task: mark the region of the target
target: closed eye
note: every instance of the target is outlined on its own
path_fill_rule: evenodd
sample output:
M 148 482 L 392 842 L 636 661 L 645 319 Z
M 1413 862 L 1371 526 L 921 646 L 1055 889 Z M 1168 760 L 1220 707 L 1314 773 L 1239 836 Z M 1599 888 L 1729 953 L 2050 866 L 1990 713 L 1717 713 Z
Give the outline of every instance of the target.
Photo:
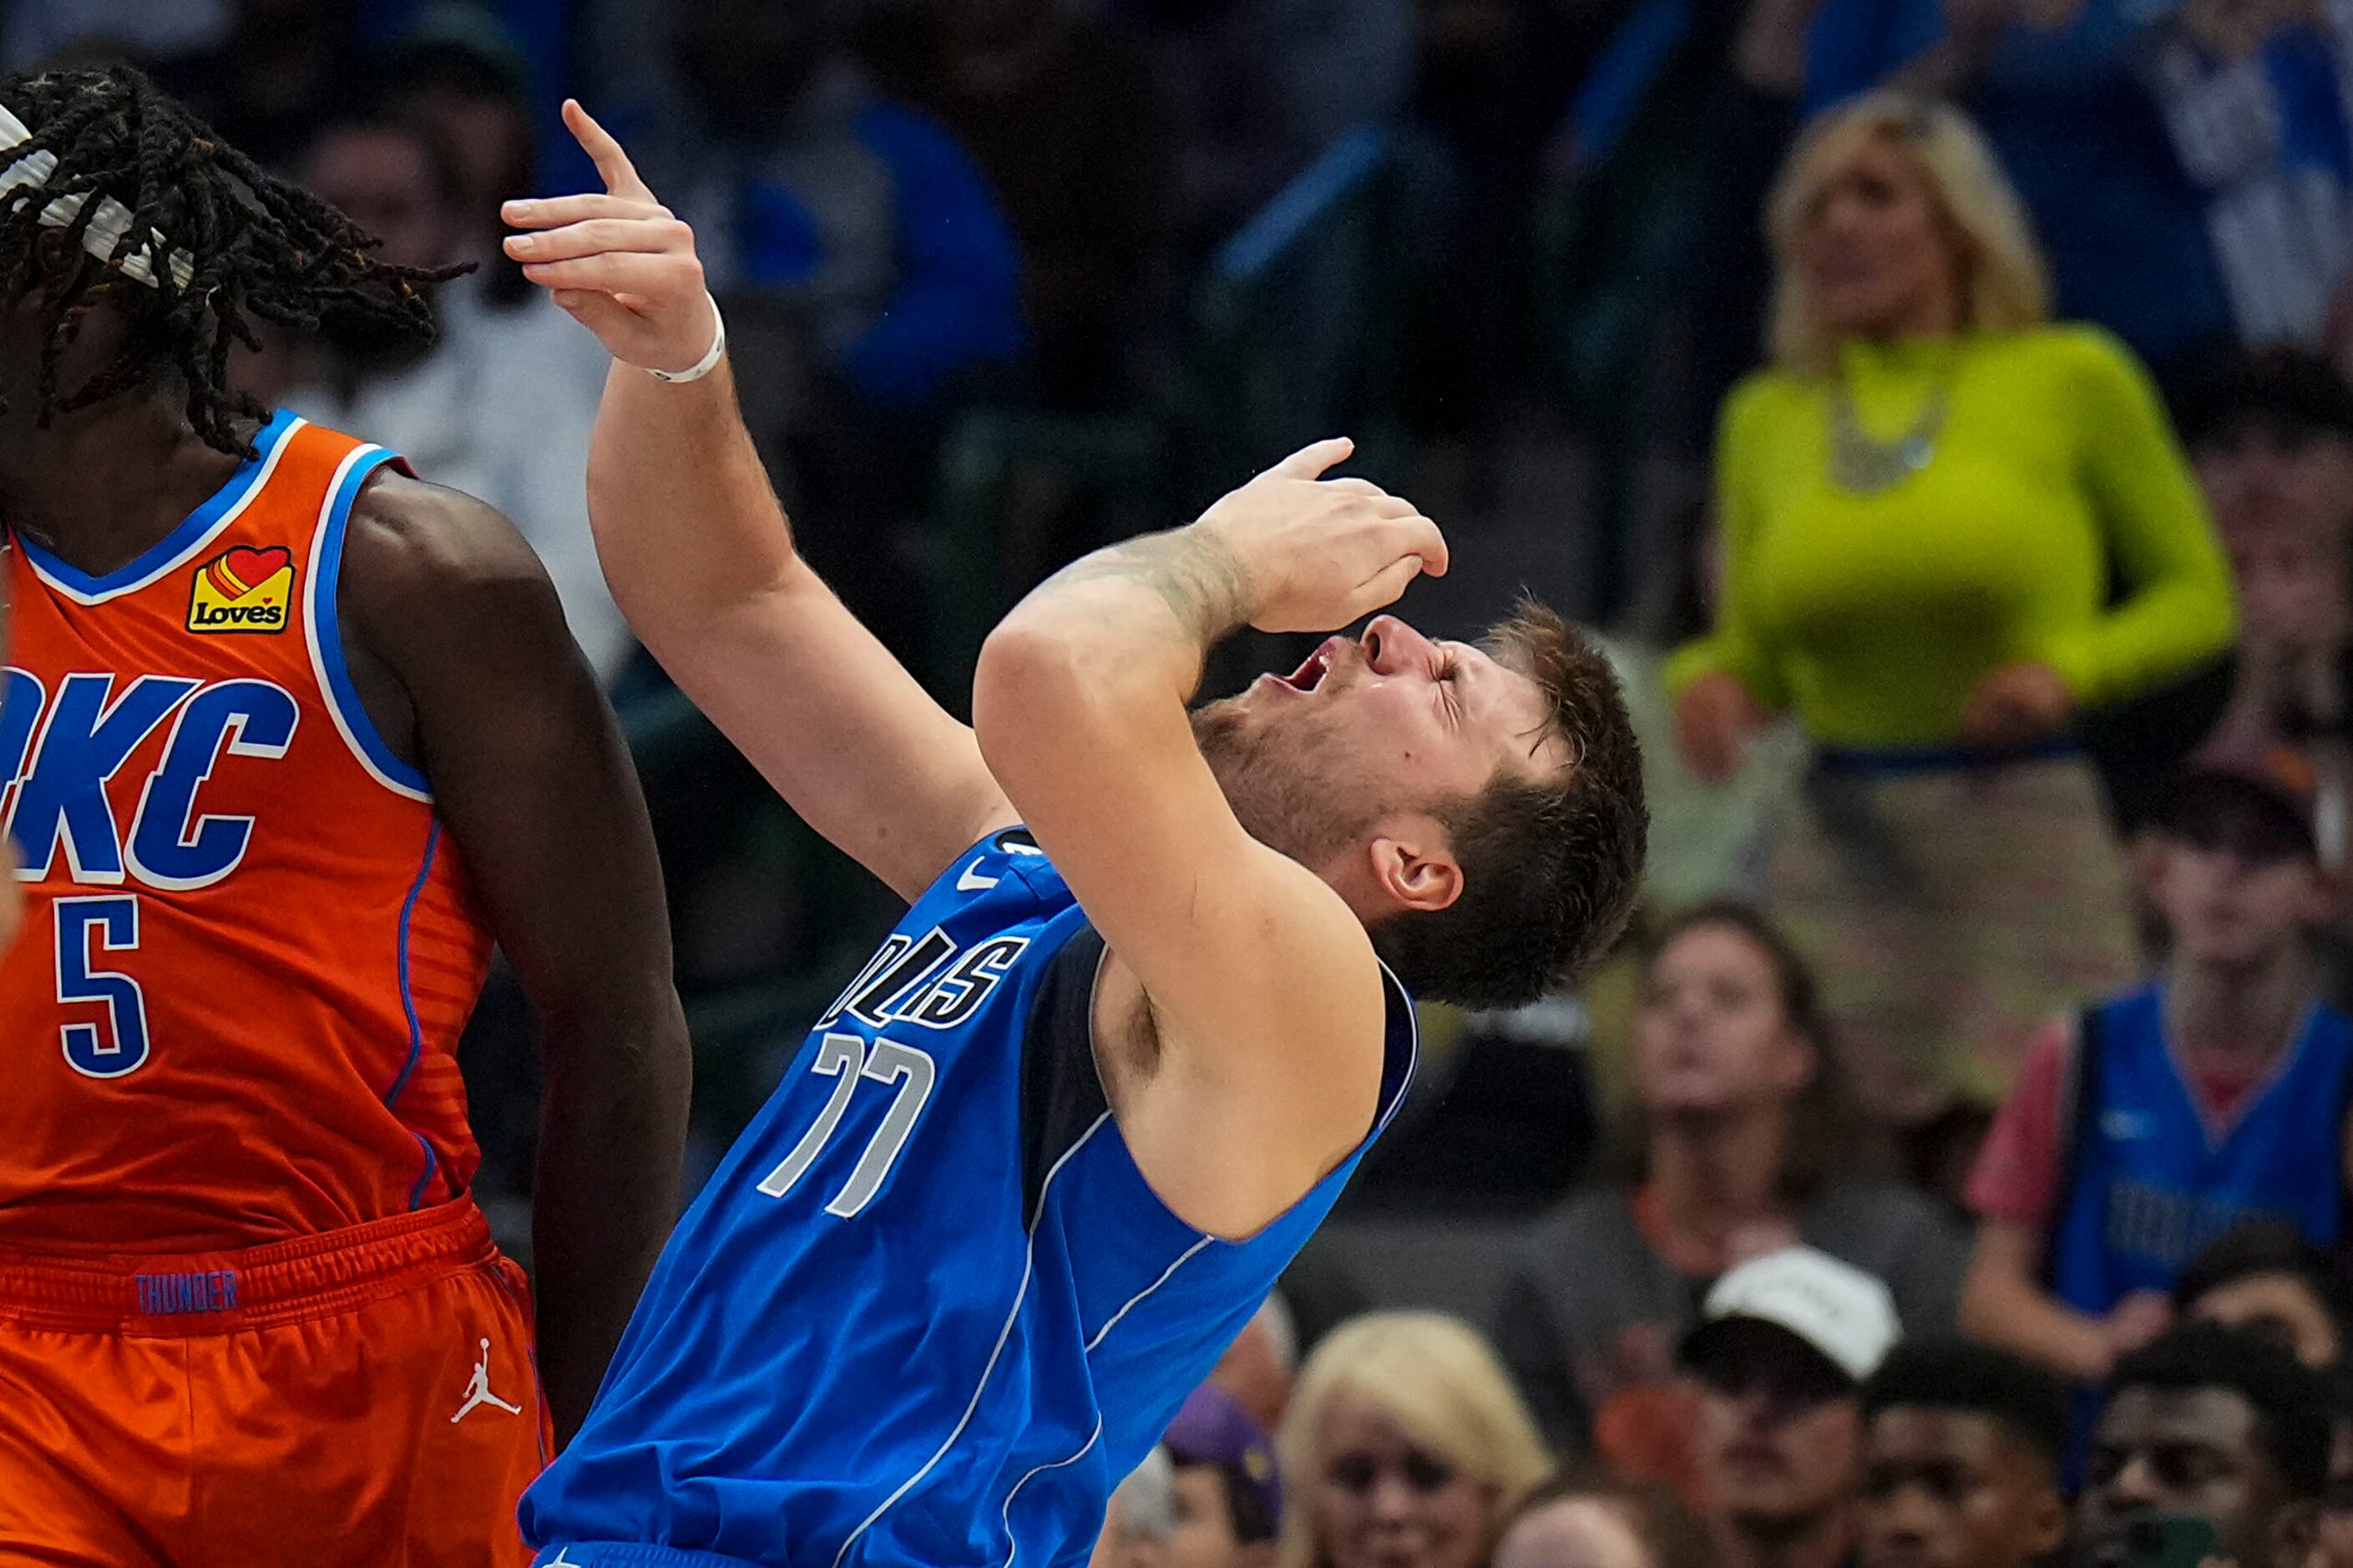
M 1461 666 L 1460 655 L 1450 649 L 1440 648 L 1435 678 L 1442 699 L 1451 718 L 1459 721 L 1461 715 L 1461 703 L 1456 680 Z

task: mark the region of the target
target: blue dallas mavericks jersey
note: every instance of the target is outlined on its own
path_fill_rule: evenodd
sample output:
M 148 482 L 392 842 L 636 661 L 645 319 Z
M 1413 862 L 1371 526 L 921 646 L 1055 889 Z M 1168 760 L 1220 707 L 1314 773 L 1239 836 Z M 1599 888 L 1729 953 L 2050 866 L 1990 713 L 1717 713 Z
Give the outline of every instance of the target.
M 2134 1290 L 2170 1291 L 2184 1265 L 2209 1243 L 2241 1223 L 2260 1218 L 2288 1222 L 2315 1245 L 2332 1247 L 2341 1237 L 2345 1130 L 2353 1081 L 2353 1025 L 2335 1011 L 2316 1003 L 2271 1079 L 2251 1090 L 2228 1127 L 2211 1128 L 2173 1059 L 2164 1024 L 2163 990 L 2154 984 L 2116 998 L 2087 1014 L 2076 1050 L 2074 1122 L 2051 1256 L 2053 1293 L 2080 1310 L 2102 1315 Z
M 1089 1017 L 1101 944 L 1062 879 L 1023 831 L 1013 828 L 963 854 L 915 905 L 812 1034 L 782 1085 L 720 1166 L 666 1246 L 582 1432 L 523 1499 L 520 1517 L 542 1564 L 753 1563 L 795 1568 L 1083 1563 L 1113 1485 L 1144 1457 L 1335 1201 L 1365 1145 L 1278 1221 L 1245 1243 L 1221 1243 L 1184 1226 L 1145 1185 L 1110 1114 L 1092 1062 Z M 1402 1098 L 1415 1053 L 1410 1001 L 1385 973 L 1389 1008 L 1377 1133 Z

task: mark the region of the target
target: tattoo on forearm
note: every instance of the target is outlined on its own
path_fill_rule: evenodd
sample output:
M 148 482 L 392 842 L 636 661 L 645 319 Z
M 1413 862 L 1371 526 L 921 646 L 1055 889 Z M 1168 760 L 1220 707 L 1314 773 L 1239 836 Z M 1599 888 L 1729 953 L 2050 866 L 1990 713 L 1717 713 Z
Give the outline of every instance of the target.
M 1248 622 L 1250 611 L 1250 584 L 1244 565 L 1221 541 L 1190 527 L 1142 536 L 1096 552 L 1062 569 L 1051 581 L 1067 586 L 1110 580 L 1131 583 L 1150 590 L 1168 607 L 1184 634 L 1206 647 Z

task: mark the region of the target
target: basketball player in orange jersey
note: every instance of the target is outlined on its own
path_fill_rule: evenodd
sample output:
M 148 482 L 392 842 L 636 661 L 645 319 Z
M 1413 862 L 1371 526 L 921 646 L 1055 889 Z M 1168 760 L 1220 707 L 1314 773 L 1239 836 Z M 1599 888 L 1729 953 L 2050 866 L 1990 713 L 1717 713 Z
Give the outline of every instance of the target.
M 516 1496 L 586 1406 L 676 1210 L 689 1067 L 652 839 L 626 751 L 534 556 L 491 508 L 411 478 L 391 453 L 283 414 L 265 416 L 223 387 L 228 346 L 254 319 L 304 327 L 327 307 L 363 311 L 383 329 L 429 330 L 421 275 L 382 265 L 342 215 L 256 168 L 129 71 L 0 79 L 0 508 L 13 637 L 0 719 L 0 809 L 16 839 L 26 919 L 0 985 L 0 1563 L 519 1563 Z M 535 1216 L 540 1355 L 519 1270 L 499 1256 L 467 1190 L 476 1162 L 454 1050 L 496 940 L 544 1018 L 548 1084 Z

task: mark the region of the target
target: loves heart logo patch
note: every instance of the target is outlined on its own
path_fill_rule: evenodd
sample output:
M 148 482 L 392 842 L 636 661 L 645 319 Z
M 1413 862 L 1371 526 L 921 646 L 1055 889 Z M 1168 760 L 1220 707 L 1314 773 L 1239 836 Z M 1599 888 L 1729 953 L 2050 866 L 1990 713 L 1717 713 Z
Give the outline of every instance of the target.
M 284 547 L 256 548 L 238 545 L 214 557 L 198 567 L 194 576 L 187 626 L 189 632 L 205 634 L 281 632 L 289 623 L 295 577 L 291 553 Z

